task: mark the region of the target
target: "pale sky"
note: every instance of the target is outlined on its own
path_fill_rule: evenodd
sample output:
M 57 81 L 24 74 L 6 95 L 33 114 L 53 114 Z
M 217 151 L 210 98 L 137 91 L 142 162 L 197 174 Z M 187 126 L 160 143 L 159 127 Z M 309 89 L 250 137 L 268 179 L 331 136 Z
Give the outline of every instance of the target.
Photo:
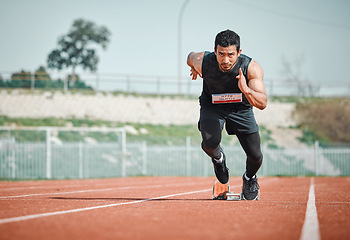
M 177 76 L 178 66 L 177 29 L 179 13 L 184 0 L 73 0 L 0 0 L 0 73 L 24 70 L 33 72 L 41 65 L 46 66 L 46 57 L 57 45 L 58 37 L 67 33 L 75 19 L 82 18 L 107 27 L 112 34 L 110 44 L 105 52 L 99 47 L 97 53 L 99 57 L 98 72 L 102 74 L 135 74 Z M 185 9 L 182 20 L 182 75 L 187 77 L 190 73 L 185 60 L 190 51 L 213 51 L 215 35 L 219 32 L 228 28 L 240 34 L 242 52 L 256 60 L 263 67 L 266 78 L 284 78 L 282 59 L 286 59 L 295 69 L 298 65 L 294 62 L 299 61 L 299 72 L 302 78 L 307 78 L 312 82 L 349 83 L 348 60 L 350 53 L 350 1 L 346 0 L 238 0 L 190 0 Z

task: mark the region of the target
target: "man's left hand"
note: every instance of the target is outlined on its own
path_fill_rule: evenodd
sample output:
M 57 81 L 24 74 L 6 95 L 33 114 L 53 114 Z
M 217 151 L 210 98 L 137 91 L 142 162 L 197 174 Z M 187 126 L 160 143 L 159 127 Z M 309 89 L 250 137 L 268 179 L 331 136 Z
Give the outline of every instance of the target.
M 239 70 L 239 75 L 236 76 L 236 77 L 238 80 L 238 85 L 239 89 L 243 92 L 241 93 L 246 93 L 250 91 L 250 89 L 247 85 L 246 79 L 244 75 L 243 74 L 241 67 Z

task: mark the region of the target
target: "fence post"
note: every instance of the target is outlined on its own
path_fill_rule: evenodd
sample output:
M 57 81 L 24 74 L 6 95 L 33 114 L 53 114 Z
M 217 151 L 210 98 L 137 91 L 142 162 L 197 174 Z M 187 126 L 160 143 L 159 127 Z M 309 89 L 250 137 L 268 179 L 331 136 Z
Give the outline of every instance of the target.
M 131 93 L 131 84 L 130 77 L 128 74 L 126 78 L 127 84 L 127 93 Z
M 79 148 L 79 178 L 82 179 L 83 177 L 83 144 L 80 140 L 79 142 L 79 146 L 78 144 Z
M 50 128 L 46 128 L 46 177 L 47 179 L 51 179 L 51 130 Z
M 34 74 L 31 74 L 31 90 L 34 90 L 35 86 L 35 78 Z
M 206 177 L 210 176 L 209 175 L 208 169 L 209 167 L 209 162 L 206 158 L 204 161 L 204 163 L 203 176 Z
M 64 93 L 67 93 L 68 91 L 68 74 L 65 79 L 64 77 L 64 84 L 63 89 Z
M 143 141 L 142 144 L 142 159 L 143 165 L 142 170 L 142 174 L 145 175 L 147 174 L 147 145 L 146 141 Z
M 160 89 L 161 85 L 160 87 L 161 81 L 160 77 L 157 77 L 157 84 L 156 82 L 157 86 L 157 95 L 159 98 L 160 94 Z
M 268 94 L 270 98 L 271 97 L 272 99 L 273 95 L 273 81 L 271 78 L 270 85 L 270 93 Z
M 13 146 L 11 153 L 10 163 L 12 171 L 11 174 L 12 178 L 15 179 L 16 177 L 16 161 L 15 146 Z
M 126 177 L 126 159 L 127 155 L 126 148 L 126 134 L 125 130 L 123 131 L 122 132 L 122 139 L 121 143 L 122 155 L 122 177 Z
M 191 141 L 190 136 L 187 136 L 186 139 L 186 162 L 187 176 L 191 176 L 191 149 L 190 151 L 191 145 Z
M 100 74 L 96 73 L 96 87 L 95 92 L 99 92 L 99 86 L 100 80 L 99 79 L 99 75 Z
M 193 81 L 190 77 L 187 81 L 187 93 L 186 98 L 189 98 L 191 90 L 191 84 Z
M 319 143 L 320 142 L 316 141 L 314 147 L 314 158 L 315 174 L 317 176 L 319 176 L 320 172 L 319 173 L 320 168 L 319 170 L 319 164 L 318 160 L 319 156 L 318 157 L 319 153 Z
M 262 174 L 263 176 L 267 176 L 267 167 L 268 169 L 266 159 L 265 157 L 267 152 L 268 152 L 268 148 L 266 144 L 263 144 L 262 148 L 263 156 L 264 154 L 264 159 L 262 167 Z

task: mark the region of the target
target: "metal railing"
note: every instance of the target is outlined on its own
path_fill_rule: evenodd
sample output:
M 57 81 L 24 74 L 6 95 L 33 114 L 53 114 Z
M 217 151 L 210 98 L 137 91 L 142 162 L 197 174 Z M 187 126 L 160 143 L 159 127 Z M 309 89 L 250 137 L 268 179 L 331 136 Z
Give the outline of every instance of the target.
M 152 146 L 145 143 L 126 143 L 125 149 L 120 148 L 120 143 L 73 143 L 51 144 L 50 149 L 50 159 L 48 163 L 48 144 L 44 142 L 38 143 L 18 143 L 12 140 L 7 141 L 1 140 L 0 145 L 0 179 L 65 179 L 118 177 L 143 175 L 160 176 L 210 176 L 214 174 L 211 162 L 199 146 L 194 146 L 188 140 L 185 146 Z M 317 146 L 312 148 L 302 149 L 274 149 L 263 147 L 264 160 L 258 176 L 350 176 L 350 148 L 322 148 Z M 245 169 L 245 155 L 240 146 L 225 147 L 228 167 L 232 176 L 241 176 Z
M 79 79 L 95 91 L 107 91 L 144 94 L 169 95 L 189 95 L 196 96 L 200 95 L 202 87 L 202 79 L 198 78 L 195 82 L 188 76 L 186 77 L 182 76 L 179 82 L 179 77 L 151 75 L 119 74 L 111 74 L 95 73 L 91 74 L 85 73 L 79 73 Z M 339 84 L 314 82 L 306 80 L 293 81 L 281 78 L 271 78 L 265 77 L 264 81 L 267 91 L 269 97 L 280 96 L 324 97 L 350 97 L 350 84 L 346 82 Z M 34 74 L 29 75 L 17 80 L 26 82 L 25 86 L 32 90 L 36 89 L 35 81 L 55 81 L 59 80 L 64 82 L 61 89 L 56 89 L 66 92 L 70 90 L 69 88 L 71 81 L 67 72 L 53 72 L 49 72 L 51 80 L 36 80 Z M 1 82 L 7 82 L 11 81 L 11 72 L 0 72 Z
M 126 176 L 126 133 L 124 128 L 104 128 L 94 127 L 90 128 L 80 127 L 11 127 L 0 127 L 0 131 L 8 131 L 8 138 L 4 137 L 0 140 L 0 178 L 24 179 L 29 178 L 39 179 L 66 178 L 89 178 L 89 166 L 91 161 L 93 168 L 91 169 L 104 167 L 102 163 L 95 162 L 95 159 L 102 157 L 110 151 L 112 151 L 114 156 L 119 156 L 121 165 L 119 167 L 121 176 Z M 83 142 L 71 143 L 53 142 L 52 133 L 57 131 L 64 132 L 73 132 L 77 133 L 98 132 L 103 133 L 114 132 L 118 134 L 118 142 L 99 144 L 84 144 Z M 16 142 L 9 132 L 19 130 L 41 132 L 45 133 L 45 142 L 30 142 L 28 143 Z M 104 172 L 109 170 L 107 166 Z M 92 161 L 88 160 L 93 156 Z

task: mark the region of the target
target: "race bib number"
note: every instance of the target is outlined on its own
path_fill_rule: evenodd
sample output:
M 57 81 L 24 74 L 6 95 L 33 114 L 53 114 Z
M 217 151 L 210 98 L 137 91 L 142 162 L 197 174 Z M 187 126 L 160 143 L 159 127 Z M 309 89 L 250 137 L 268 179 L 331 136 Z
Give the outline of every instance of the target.
M 212 102 L 213 104 L 230 103 L 242 102 L 242 93 L 225 93 L 223 94 L 212 94 Z

